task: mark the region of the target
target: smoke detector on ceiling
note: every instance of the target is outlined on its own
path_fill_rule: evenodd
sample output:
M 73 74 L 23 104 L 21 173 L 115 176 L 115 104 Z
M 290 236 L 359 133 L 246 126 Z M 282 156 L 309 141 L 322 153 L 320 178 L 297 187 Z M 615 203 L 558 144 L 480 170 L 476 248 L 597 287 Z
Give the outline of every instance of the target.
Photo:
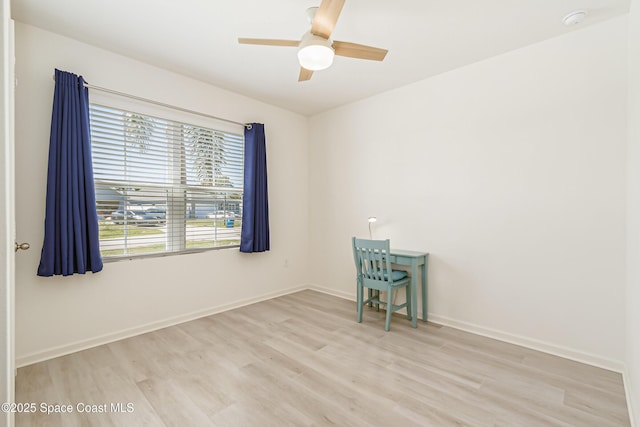
M 577 10 L 570 13 L 563 18 L 563 22 L 565 26 L 572 26 L 578 24 L 583 21 L 587 14 L 587 11 L 583 10 Z

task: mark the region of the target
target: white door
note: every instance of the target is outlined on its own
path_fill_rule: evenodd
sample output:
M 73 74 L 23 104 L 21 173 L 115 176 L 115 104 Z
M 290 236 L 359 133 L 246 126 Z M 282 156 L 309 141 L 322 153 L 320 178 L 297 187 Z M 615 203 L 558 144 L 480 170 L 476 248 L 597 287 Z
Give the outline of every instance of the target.
M 1 38 L 0 57 L 0 91 L 2 102 L 0 106 L 0 342 L 0 403 L 15 402 L 15 381 L 14 320 L 15 240 L 14 162 L 13 113 L 14 76 L 13 23 L 10 18 L 9 0 L 1 0 L 0 19 Z M 0 413 L 0 426 L 13 426 L 14 414 L 3 409 Z

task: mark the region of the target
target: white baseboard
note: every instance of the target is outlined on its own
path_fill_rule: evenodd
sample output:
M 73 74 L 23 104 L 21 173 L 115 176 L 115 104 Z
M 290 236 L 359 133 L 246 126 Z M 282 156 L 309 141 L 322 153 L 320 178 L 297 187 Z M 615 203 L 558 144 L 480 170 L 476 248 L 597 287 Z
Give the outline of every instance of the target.
M 447 317 L 429 313 L 428 316 L 429 321 L 447 326 L 468 332 L 536 350 L 568 359 L 613 371 L 621 373 L 624 371 L 624 362 L 610 359 L 566 347 L 543 341 L 534 339 L 519 335 L 481 326 L 471 323 L 451 319 Z
M 609 359 L 565 347 L 534 339 L 489 328 L 482 327 L 471 323 L 454 320 L 446 317 L 433 314 L 428 314 L 429 321 L 453 328 L 514 344 L 583 363 L 613 371 L 618 372 L 622 374 L 631 427 L 636 427 L 629 375 L 623 362 Z M 356 300 L 354 293 L 348 293 L 318 286 L 310 286 L 309 289 L 352 301 Z M 423 313 L 418 313 L 420 319 Z
M 634 413 L 634 409 L 633 404 L 634 400 L 632 399 L 631 388 L 630 376 L 628 370 L 625 368 L 622 374 L 623 375 L 623 379 L 626 398 L 631 427 L 636 427 L 637 425 L 635 422 Z
M 340 291 L 336 291 L 335 289 L 332 289 L 314 285 L 310 285 L 307 289 L 323 293 L 340 298 L 352 301 L 356 301 L 355 293 L 348 293 Z
M 277 291 L 182 315 L 124 330 L 52 348 L 18 357 L 15 364 L 16 368 L 22 367 L 46 360 L 138 335 L 245 306 L 274 298 L 309 289 L 355 302 L 355 294 L 314 285 L 302 285 L 284 290 Z M 453 328 L 525 347 L 621 373 L 623 379 L 631 427 L 635 427 L 634 409 L 632 404 L 631 387 L 628 372 L 622 362 L 604 358 L 569 348 L 526 337 L 476 325 L 468 322 L 459 321 L 435 314 L 429 314 L 429 321 Z
M 268 293 L 255 297 L 249 298 L 162 320 L 84 340 L 79 341 L 16 357 L 16 367 L 22 367 L 35 363 L 127 338 L 193 320 L 296 292 L 308 289 L 324 293 L 355 302 L 355 294 L 340 291 L 315 285 L 301 285 L 287 289 Z M 623 373 L 624 369 L 623 363 L 568 348 L 537 340 L 448 318 L 434 314 L 429 314 L 429 321 L 457 329 L 522 346 L 610 370 Z M 422 313 L 418 313 L 420 319 Z
M 483 336 L 517 345 L 572 360 L 620 373 L 624 373 L 624 363 L 620 361 L 604 358 L 599 356 L 539 340 L 532 339 L 527 337 L 477 325 L 472 323 L 460 321 L 443 316 L 430 313 L 428 315 L 429 321 L 435 323 Z M 336 290 L 313 285 L 308 288 L 310 289 L 345 299 L 355 301 L 355 294 L 342 292 Z M 418 312 L 418 318 L 422 318 L 422 313 Z
M 307 286 L 298 286 L 289 289 L 268 293 L 255 297 L 244 299 L 221 305 L 149 323 L 139 326 L 103 335 L 89 339 L 79 341 L 16 357 L 16 369 L 39 362 L 66 355 L 134 336 L 150 332 L 211 315 L 227 311 L 310 288 Z

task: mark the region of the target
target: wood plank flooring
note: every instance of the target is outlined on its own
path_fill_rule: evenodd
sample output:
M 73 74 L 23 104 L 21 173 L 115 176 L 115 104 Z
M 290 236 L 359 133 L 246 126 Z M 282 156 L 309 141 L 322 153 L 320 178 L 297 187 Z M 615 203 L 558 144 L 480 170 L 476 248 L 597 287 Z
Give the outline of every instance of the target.
M 363 323 L 357 324 L 355 303 L 312 291 L 303 291 L 18 369 L 16 402 L 36 402 L 37 412 L 16 414 L 16 426 L 323 426 L 327 425 L 348 426 L 629 426 L 629 421 L 621 375 L 536 351 L 421 321 L 414 330 L 404 316 L 393 317 L 390 332 L 384 333 L 384 311 L 365 310 Z M 44 414 L 40 403 L 72 405 L 72 413 Z M 92 405 L 102 413 L 79 412 L 83 404 Z M 121 403 L 120 412 L 112 411 L 111 404 Z

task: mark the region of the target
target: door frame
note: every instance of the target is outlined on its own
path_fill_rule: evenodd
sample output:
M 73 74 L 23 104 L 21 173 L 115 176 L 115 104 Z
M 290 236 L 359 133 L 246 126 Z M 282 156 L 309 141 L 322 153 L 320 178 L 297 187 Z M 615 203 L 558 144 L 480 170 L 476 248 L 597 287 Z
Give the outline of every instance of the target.
M 1 42 L 0 47 L 0 92 L 1 96 L 0 111 L 0 342 L 0 403 L 15 403 L 15 254 L 14 250 L 15 240 L 14 155 L 14 91 L 15 87 L 14 68 L 14 29 L 10 14 L 10 0 L 1 0 L 0 17 Z M 0 426 L 13 427 L 15 417 L 11 411 L 0 411 Z

